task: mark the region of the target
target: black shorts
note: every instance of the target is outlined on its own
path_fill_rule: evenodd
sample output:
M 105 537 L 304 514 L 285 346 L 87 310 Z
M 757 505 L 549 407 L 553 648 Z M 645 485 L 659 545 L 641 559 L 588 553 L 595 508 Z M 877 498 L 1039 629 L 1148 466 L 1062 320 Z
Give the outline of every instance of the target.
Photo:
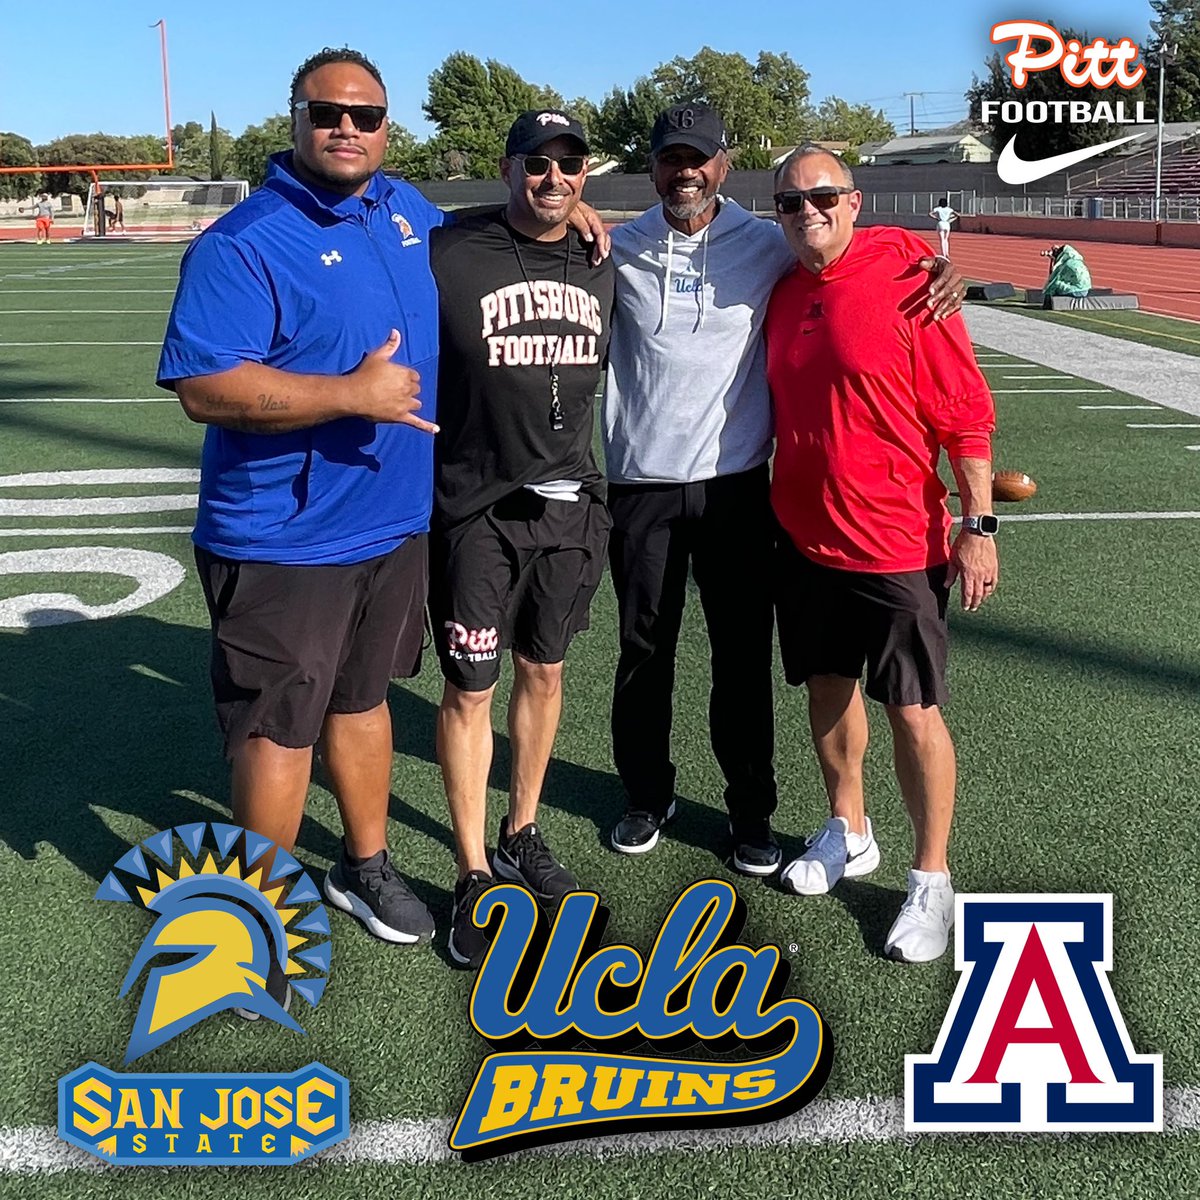
M 777 552 L 776 609 L 781 654 L 787 683 L 798 686 L 816 674 L 860 679 L 866 666 L 866 695 L 886 705 L 942 706 L 946 703 L 947 615 L 946 563 L 916 572 L 876 573 L 841 570 L 817 564 L 798 551 L 786 533 L 781 533 Z
M 434 641 L 446 680 L 463 691 L 484 691 L 499 679 L 501 653 L 508 648 L 534 663 L 561 663 L 574 635 L 588 628 L 590 604 L 603 574 L 610 518 L 602 500 L 583 492 L 577 501 L 550 500 L 522 488 L 479 514 L 431 535 L 430 608 Z
M 385 700 L 390 679 L 413 677 L 420 668 L 428 577 L 428 537 L 417 534 L 386 555 L 355 564 L 289 565 L 225 559 L 195 546 L 195 557 L 213 629 L 211 674 L 216 710 L 230 758 L 250 736 L 263 736 L 284 747 L 301 748 L 316 744 L 327 714 L 366 712 Z

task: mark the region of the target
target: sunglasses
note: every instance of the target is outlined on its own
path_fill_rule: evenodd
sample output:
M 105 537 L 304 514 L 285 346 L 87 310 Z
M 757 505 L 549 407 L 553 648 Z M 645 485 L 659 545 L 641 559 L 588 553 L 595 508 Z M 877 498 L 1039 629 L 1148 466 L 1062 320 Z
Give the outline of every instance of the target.
M 855 189 L 850 187 L 823 186 L 805 190 L 791 190 L 774 194 L 773 198 L 777 211 L 782 214 L 794 214 L 802 211 L 806 201 L 819 211 L 827 211 L 837 206 L 841 196 L 852 193 Z
M 297 111 L 302 110 L 307 111 L 310 124 L 316 129 L 334 129 L 340 127 L 344 115 L 348 114 L 357 131 L 371 133 L 378 131 L 386 118 L 387 110 L 385 106 L 373 105 L 344 105 L 333 102 L 304 100 L 293 104 L 293 110 Z
M 584 170 L 587 160 L 585 155 L 568 155 L 555 159 L 542 155 L 526 155 L 516 156 L 521 163 L 526 176 L 541 176 L 549 173 L 551 161 L 557 163 L 560 171 L 563 175 L 571 176 L 580 174 Z

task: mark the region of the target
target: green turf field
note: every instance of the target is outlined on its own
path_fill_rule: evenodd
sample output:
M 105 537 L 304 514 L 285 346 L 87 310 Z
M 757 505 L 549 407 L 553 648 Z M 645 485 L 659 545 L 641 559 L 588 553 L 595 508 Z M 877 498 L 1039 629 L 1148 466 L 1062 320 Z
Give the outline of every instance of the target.
M 793 965 L 791 992 L 813 1001 L 831 1025 L 837 1050 L 824 1101 L 884 1116 L 883 1134 L 850 1115 L 813 1137 L 712 1149 L 590 1147 L 468 1167 L 448 1158 L 441 1121 L 456 1114 L 484 1048 L 465 1021 L 471 977 L 450 968 L 444 942 L 454 875 L 452 844 L 432 739 L 440 680 L 432 654 L 412 685 L 394 686 L 393 853 L 439 921 L 437 945 L 412 952 L 383 945 L 334 912 L 332 983 L 302 1037 L 217 1016 L 140 1061 L 141 1070 L 291 1070 L 316 1058 L 350 1078 L 354 1149 L 295 1171 L 32 1170 L 34 1161 L 54 1165 L 55 1081 L 89 1059 L 119 1067 L 136 1006 L 117 991 L 147 924 L 144 912 L 91 900 L 98 883 L 133 842 L 172 824 L 228 817 L 226 773 L 208 700 L 206 624 L 188 539 L 201 433 L 172 402 L 155 403 L 154 368 L 177 270 L 178 247 L 0 246 L 0 753 L 6 787 L 0 807 L 0 957 L 0 1197 L 320 1196 L 334 1200 L 380 1191 L 431 1199 L 479 1195 L 605 1199 L 667 1195 L 1158 1198 L 1200 1195 L 1197 868 L 1191 824 L 1200 805 L 1200 601 L 1192 569 L 1200 553 L 1200 512 L 1178 519 L 1008 521 L 1001 533 L 1002 586 L 981 614 L 954 614 L 949 721 L 958 741 L 960 790 L 952 857 L 958 891 L 1113 892 L 1115 964 L 1111 979 L 1136 1050 L 1163 1054 L 1170 1131 L 1161 1135 L 896 1137 L 895 1105 L 903 1090 L 904 1053 L 930 1051 L 957 980 L 950 954 L 932 967 L 900 967 L 881 958 L 882 941 L 902 899 L 910 835 L 893 777 L 886 723 L 874 713 L 868 788 L 884 861 L 877 873 L 815 900 L 791 897 L 729 869 L 719 775 L 706 741 L 707 657 L 698 605 L 690 605 L 681 643 L 677 703 L 680 816 L 652 856 L 625 859 L 605 847 L 623 799 L 608 756 L 607 713 L 615 655 L 615 604 L 606 582 L 568 659 L 565 714 L 544 798 L 543 826 L 553 848 L 612 909 L 609 936 L 644 947 L 681 887 L 709 874 L 736 881 L 748 907 L 747 940 L 782 944 Z M 1034 475 L 1040 492 L 1011 515 L 1140 514 L 1196 509 L 1199 431 L 1127 429 L 1156 414 L 1080 409 L 1080 404 L 1136 402 L 1118 394 L 1073 396 L 1076 379 L 1023 384 L 1017 360 L 980 351 L 999 406 L 996 463 Z M 779 830 L 788 858 L 822 819 L 824 802 L 800 694 L 777 682 Z M 315 783 L 296 854 L 318 879 L 336 852 L 339 826 L 330 792 Z M 498 708 L 493 824 L 501 814 L 509 753 Z M 55 476 L 51 472 L 150 470 L 156 477 Z M 116 613 L 101 620 L 60 620 L 81 604 Z M 32 607 L 34 628 L 11 628 Z
M 999 302 L 1005 307 L 1055 324 L 1082 329 L 1116 338 L 1193 355 L 1200 355 L 1200 328 L 1196 323 L 1177 318 L 1139 310 L 1117 310 L 1106 312 L 1051 311 L 1028 306 L 1021 299 Z

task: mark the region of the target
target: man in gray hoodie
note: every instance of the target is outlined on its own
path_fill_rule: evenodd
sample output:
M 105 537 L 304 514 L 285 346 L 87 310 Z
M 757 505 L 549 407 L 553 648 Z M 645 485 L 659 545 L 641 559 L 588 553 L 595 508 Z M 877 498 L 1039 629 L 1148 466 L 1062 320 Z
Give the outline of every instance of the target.
M 628 811 L 610 835 L 614 849 L 634 855 L 654 849 L 662 826 L 674 813 L 675 769 L 670 752 L 675 659 L 690 562 L 706 618 L 711 650 L 710 731 L 714 752 L 725 777 L 735 868 L 748 874 L 771 875 L 781 860 L 769 823 L 776 804 L 772 694 L 772 603 L 768 580 L 775 529 L 770 511 L 768 463 L 773 439 L 761 325 L 773 284 L 793 263 L 778 227 L 717 196 L 729 168 L 725 126 L 715 110 L 696 103 L 674 106 L 658 117 L 652 132 L 651 176 L 663 203 L 613 232 L 613 256 L 617 271 L 616 306 L 603 411 L 603 432 L 612 519 L 610 562 L 619 605 L 621 650 L 612 709 L 614 760 L 628 795 Z
M 718 195 L 729 169 L 727 133 L 719 113 L 700 103 L 676 104 L 657 118 L 651 136 L 651 176 L 663 203 L 612 233 L 612 254 L 617 271 L 615 307 L 602 421 L 612 519 L 609 558 L 619 606 L 620 648 L 612 708 L 613 757 L 627 794 L 627 810 L 610 835 L 614 849 L 631 855 L 653 850 L 662 827 L 674 814 L 675 769 L 670 748 L 676 650 L 691 564 L 706 622 L 711 650 L 710 737 L 725 783 L 735 869 L 769 877 L 781 861 L 769 819 L 776 808 L 772 679 L 773 613 L 770 579 L 775 527 L 768 494 L 772 423 L 762 332 L 770 291 L 795 262 L 780 228 Z M 944 260 L 933 298 L 956 292 L 961 281 Z M 952 295 L 937 315 L 959 307 Z

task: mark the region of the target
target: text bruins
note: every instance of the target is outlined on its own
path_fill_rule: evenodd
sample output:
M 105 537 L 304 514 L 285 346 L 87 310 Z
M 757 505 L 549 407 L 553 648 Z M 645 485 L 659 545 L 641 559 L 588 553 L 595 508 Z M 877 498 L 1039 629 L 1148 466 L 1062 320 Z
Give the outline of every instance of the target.
M 531 894 L 514 884 L 489 889 L 476 903 L 474 922 L 489 931 L 492 942 L 471 994 L 470 1024 L 495 1050 L 482 1062 L 451 1135 L 450 1145 L 467 1159 L 483 1159 L 531 1145 L 650 1129 L 763 1123 L 795 1112 L 819 1094 L 831 1067 L 832 1041 L 826 1024 L 811 1003 L 782 995 L 789 967 L 774 944 L 755 949 L 736 941 L 745 922 L 745 905 L 729 882 L 709 879 L 688 886 L 667 914 L 646 960 L 629 944 L 599 944 L 608 915 L 595 892 L 575 892 L 562 900 L 551 928 Z M 698 1042 L 711 1055 L 702 1059 L 677 1057 Z M 711 1057 L 712 1052 L 735 1055 L 734 1062 Z

